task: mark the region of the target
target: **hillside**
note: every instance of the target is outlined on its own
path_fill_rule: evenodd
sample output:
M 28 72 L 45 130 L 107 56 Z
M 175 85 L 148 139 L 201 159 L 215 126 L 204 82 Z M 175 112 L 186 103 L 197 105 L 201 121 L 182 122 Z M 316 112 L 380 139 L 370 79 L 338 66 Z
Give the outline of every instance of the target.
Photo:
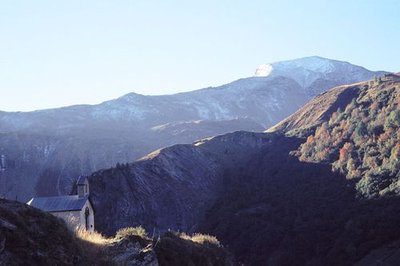
M 205 213 L 230 183 L 229 170 L 240 167 L 244 169 L 251 155 L 259 152 L 270 144 L 274 136 L 261 133 L 237 132 L 195 142 L 193 145 L 176 145 L 156 151 L 144 157 L 132 164 L 123 164 L 113 168 L 96 172 L 89 177 L 91 184 L 91 196 L 94 204 L 103 211 L 96 213 L 96 225 L 99 230 L 110 235 L 120 228 L 130 225 L 144 225 L 149 231 L 156 230 L 162 232 L 169 229 L 193 232 Z
M 368 200 L 359 200 L 353 183 L 340 174 L 332 172 L 329 165 L 324 164 L 300 162 L 296 157 L 290 155 L 290 151 L 296 149 L 303 141 L 302 139 L 283 137 L 274 141 L 270 148 L 253 157 L 247 168 L 230 177 L 237 181 L 225 191 L 207 213 L 206 217 L 197 230 L 215 235 L 234 252 L 240 261 L 250 265 L 352 265 L 374 250 L 398 240 L 400 235 L 397 224 L 400 220 L 399 198 Z
M 361 86 L 353 85 L 345 85 L 340 87 L 330 90 L 317 96 L 293 114 L 265 131 L 268 132 L 277 132 L 289 134 L 298 134 L 302 135 L 302 131 L 306 131 L 312 129 L 328 119 L 338 108 L 342 109 L 348 105 L 358 94 Z
M 21 203 L 0 199 L 0 265 L 139 265 L 153 266 L 162 265 L 222 265 L 230 266 L 235 264 L 232 255 L 225 250 L 216 238 L 208 235 L 195 234 L 191 236 L 183 233 L 168 232 L 152 240 L 141 227 L 120 229 L 113 237 L 107 238 L 97 233 L 91 233 L 84 231 L 73 232 L 69 231 L 63 221 L 49 214 Z
M 332 163 L 333 170 L 343 173 L 347 178 L 357 181 L 356 189 L 363 197 L 374 197 L 386 195 L 398 195 L 400 191 L 398 183 L 400 163 L 400 148 L 399 144 L 400 138 L 400 76 L 394 75 L 387 75 L 374 81 L 357 84 L 358 93 L 350 103 L 330 114 L 329 119 L 316 128 L 315 133 L 308 136 L 306 143 L 299 148 L 298 154 L 303 161 Z
M 36 194 L 44 196 L 69 193 L 77 176 L 81 174 L 89 174 L 100 169 L 109 168 L 119 163 L 131 162 L 156 149 L 180 143 L 190 143 L 198 139 L 240 130 L 253 131 L 262 131 L 291 114 L 315 95 L 334 86 L 365 80 L 384 73 L 370 71 L 364 68 L 344 62 L 317 57 L 310 57 L 268 64 L 269 72 L 238 80 L 222 86 L 171 95 L 155 96 L 146 96 L 133 93 L 96 105 L 81 105 L 30 112 L 0 112 L 0 155 L 4 155 L 5 171 L 0 172 L 0 196 L 25 201 Z
M 169 227 L 178 230 L 189 230 L 216 235 L 242 262 L 251 265 L 259 265 L 267 262 L 272 265 L 304 264 L 321 265 L 350 265 L 366 256 L 370 251 L 397 240 L 400 236 L 400 232 L 397 228 L 400 219 L 398 215 L 388 216 L 389 213 L 399 213 L 399 199 L 367 201 L 361 201 L 357 199 L 353 183 L 340 174 L 334 174 L 328 164 L 302 163 L 294 156 L 289 155 L 290 151 L 297 149 L 304 139 L 267 134 L 247 135 L 240 132 L 203 142 L 198 146 L 174 146 L 165 151 L 161 151 L 133 164 L 95 173 L 90 177 L 94 200 L 94 204 L 105 211 L 97 214 L 98 228 L 111 234 L 127 223 L 141 223 L 149 230 L 162 231 Z M 205 167 L 202 160 L 195 156 L 188 156 L 189 152 L 195 154 L 206 152 L 212 160 L 222 157 L 213 164 L 208 165 L 211 172 L 202 172 Z M 224 150 L 223 147 L 231 147 L 235 150 Z M 252 146 L 243 140 L 251 140 Z M 159 214 L 154 213 L 157 209 L 161 210 Z M 132 181 L 132 186 L 124 185 Z M 116 219 L 108 219 L 104 217 L 116 217 Z
M 188 145 L 177 145 L 157 151 L 134 163 L 94 173 L 90 178 L 91 186 L 94 191 L 94 203 L 106 211 L 97 217 L 101 229 L 110 234 L 123 225 L 120 221 L 141 223 L 150 230 L 162 231 L 168 228 L 198 231 L 215 235 L 243 262 L 250 265 L 352 265 L 356 263 L 367 265 L 381 259 L 385 253 L 379 250 L 395 247 L 400 235 L 398 227 L 400 206 L 399 197 L 383 197 L 383 195 L 397 195 L 392 192 L 370 194 L 375 198 L 361 197 L 360 182 L 364 177 L 346 178 L 346 171 L 332 171 L 332 162 L 335 166 L 335 152 L 321 160 L 316 160 L 321 154 L 314 152 L 327 143 L 334 149 L 342 149 L 341 145 L 334 142 L 330 131 L 342 125 L 351 128 L 353 123 L 353 130 L 336 139 L 342 142 L 352 141 L 354 146 L 351 155 L 356 155 L 365 150 L 356 139 L 356 123 L 367 122 L 367 128 L 379 121 L 380 134 L 374 137 L 378 142 L 379 136 L 395 129 L 396 115 L 389 115 L 398 108 L 396 103 L 399 80 L 397 75 L 388 75 L 379 79 L 336 88 L 317 97 L 294 115 L 285 120 L 265 133 L 236 132 L 207 139 Z M 390 159 L 392 147 L 387 146 L 395 141 L 388 141 L 374 146 L 386 150 Z M 392 187 L 386 180 L 393 180 L 393 176 L 380 175 L 375 177 Z M 365 120 L 378 103 L 372 120 Z M 103 219 L 117 214 L 118 222 Z M 362 168 L 366 173 L 372 169 L 379 171 L 383 168 Z M 159 216 L 153 214 L 155 209 L 163 209 Z M 365 132 L 363 143 L 370 145 L 368 140 Z M 305 146 L 310 150 L 304 153 Z
M 79 248 L 76 240 L 63 223 L 55 217 L 20 203 L 0 199 L 0 265 L 42 265 L 46 264 L 51 265 L 75 265 L 83 260 L 84 254 Z

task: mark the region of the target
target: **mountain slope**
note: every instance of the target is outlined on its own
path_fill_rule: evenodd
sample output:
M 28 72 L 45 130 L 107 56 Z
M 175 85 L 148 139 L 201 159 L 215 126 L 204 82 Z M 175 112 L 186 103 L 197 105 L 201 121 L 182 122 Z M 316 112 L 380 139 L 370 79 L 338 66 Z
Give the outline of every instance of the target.
M 198 139 L 238 130 L 257 131 L 267 128 L 295 111 L 314 95 L 333 86 L 360 81 L 383 73 L 370 71 L 348 63 L 317 57 L 311 57 L 290 61 L 273 63 L 268 75 L 244 78 L 222 86 L 172 95 L 156 96 L 146 96 L 132 93 L 119 98 L 96 105 L 82 105 L 24 113 L 18 112 L 12 113 L 0 112 L 0 155 L 4 155 L 6 170 L 0 173 L 0 195 L 5 197 L 24 201 L 35 195 L 45 195 L 66 194 L 70 192 L 76 176 L 111 167 L 119 163 L 130 162 L 156 149 L 179 143 L 190 143 Z
M 288 133 L 292 130 L 296 130 L 298 131 L 308 129 L 318 125 L 327 120 L 331 115 L 334 112 L 339 108 L 344 108 L 349 103 L 359 94 L 360 87 L 356 85 L 347 85 L 333 89 L 319 95 L 309 102 L 303 107 L 290 116 L 267 130 L 266 132 L 281 132 Z
M 374 197 L 382 195 L 398 194 L 400 190 L 397 184 L 399 176 L 400 161 L 399 139 L 400 113 L 399 108 L 400 74 L 388 74 L 374 80 L 336 88 L 317 97 L 297 112 L 268 130 L 268 132 L 285 132 L 289 134 L 300 134 L 308 137 L 306 143 L 302 144 L 297 153 L 301 161 L 331 163 L 333 170 L 345 174 L 347 178 L 357 180 L 357 189 L 361 196 Z
M 236 132 L 206 140 L 199 141 L 191 145 L 177 145 L 156 151 L 141 159 L 133 164 L 118 166 L 114 168 L 97 172 L 90 176 L 92 200 L 95 205 L 103 211 L 96 216 L 96 225 L 99 230 L 108 234 L 112 234 L 119 228 L 129 225 L 145 225 L 147 229 L 165 231 L 169 229 L 189 231 L 195 230 L 197 224 L 204 215 L 206 211 L 231 181 L 229 175 L 229 164 L 232 168 L 245 167 L 247 158 L 252 154 L 269 145 L 274 137 L 260 133 Z
M 235 253 L 240 260 L 251 265 L 259 265 L 267 262 L 272 265 L 305 264 L 310 263 L 316 265 L 350 265 L 363 257 L 371 250 L 396 240 L 400 235 L 397 225 L 400 221 L 399 215 L 388 216 L 389 213 L 399 213 L 399 199 L 366 201 L 357 199 L 354 184 L 343 176 L 333 173 L 329 165 L 301 162 L 294 156 L 289 155 L 290 151 L 296 150 L 304 140 L 299 138 L 267 134 L 252 134 L 239 132 L 202 142 L 198 146 L 184 145 L 174 146 L 146 157 L 141 161 L 130 165 L 95 173 L 90 178 L 94 204 L 103 211 L 97 214 L 98 228 L 110 234 L 127 223 L 141 223 L 150 230 L 161 231 L 171 228 L 178 230 L 188 230 L 214 234 Z M 206 154 L 213 164 L 203 165 L 204 157 L 192 155 L 198 153 Z
M 95 190 L 94 201 L 104 211 L 104 216 L 98 216 L 102 230 L 111 233 L 123 225 L 109 220 L 102 222 L 104 217 L 116 215 L 119 221 L 139 221 L 150 230 L 164 230 L 168 228 L 194 230 L 215 235 L 234 252 L 241 262 L 251 265 L 352 265 L 359 260 L 361 264 L 369 253 L 400 239 L 399 221 L 400 198 L 383 196 L 392 194 L 377 193 L 374 199 L 360 197 L 358 179 L 348 179 L 345 172 L 332 171 L 330 156 L 320 162 L 311 158 L 312 152 L 304 155 L 302 149 L 308 140 L 307 136 L 313 135 L 315 148 L 320 144 L 337 147 L 322 129 L 327 125 L 338 127 L 347 121 L 362 122 L 364 118 L 354 119 L 353 115 L 368 115 L 367 111 L 375 109 L 370 106 L 380 102 L 374 112 L 383 116 L 400 107 L 396 104 L 399 80 L 397 75 L 388 75 L 378 80 L 336 88 L 318 97 L 297 113 L 304 114 L 304 121 L 294 116 L 286 120 L 288 127 L 278 128 L 281 132 L 259 133 L 236 132 L 197 142 L 191 145 L 179 145 L 158 151 L 132 164 L 95 173 L 90 177 L 91 186 Z M 393 129 L 397 120 L 389 115 L 387 128 Z M 354 145 L 355 149 L 350 154 L 358 155 L 365 148 Z M 378 180 L 393 180 L 393 176 L 379 175 Z M 162 209 L 160 216 L 148 215 L 156 212 L 151 207 Z M 355 141 L 356 136 L 349 132 L 347 141 Z M 337 108 L 345 107 L 343 115 L 337 114 Z M 300 161 L 298 156 L 305 156 L 311 160 Z M 131 182 L 132 186 L 123 185 Z
M 333 170 L 345 174 L 347 178 L 357 180 L 357 189 L 362 196 L 373 197 L 384 195 L 398 195 L 400 191 L 398 180 L 400 176 L 400 148 L 399 144 L 400 138 L 400 75 L 387 75 L 375 81 L 358 84 L 359 92 L 345 108 L 339 109 L 330 115 L 329 120 L 321 124 L 316 130 L 314 134 L 309 135 L 306 143 L 301 146 L 298 152 L 301 160 L 315 162 L 328 162 L 332 163 Z

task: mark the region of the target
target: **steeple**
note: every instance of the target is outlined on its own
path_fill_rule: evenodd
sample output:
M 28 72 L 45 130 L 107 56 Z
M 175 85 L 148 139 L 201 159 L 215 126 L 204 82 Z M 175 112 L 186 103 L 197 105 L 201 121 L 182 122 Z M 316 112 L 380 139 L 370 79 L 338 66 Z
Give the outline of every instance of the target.
M 76 184 L 77 184 L 77 190 L 79 199 L 80 198 L 87 196 L 89 196 L 89 184 L 88 179 L 84 176 L 79 176 L 79 177 Z
M 6 170 L 6 159 L 5 155 L 1 155 L 0 158 L 0 171 Z

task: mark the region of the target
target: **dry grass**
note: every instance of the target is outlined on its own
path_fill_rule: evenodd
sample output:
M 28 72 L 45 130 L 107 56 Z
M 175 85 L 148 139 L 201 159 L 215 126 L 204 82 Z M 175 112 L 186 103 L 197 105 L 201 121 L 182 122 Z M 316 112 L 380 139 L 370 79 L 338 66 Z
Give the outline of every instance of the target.
M 131 236 L 137 236 L 139 240 L 135 239 L 140 242 L 140 239 L 147 239 L 147 235 L 145 231 L 142 227 L 127 227 L 119 230 L 114 237 L 108 238 L 97 232 L 90 232 L 83 229 L 75 229 L 75 235 L 78 240 L 80 248 L 86 256 L 84 263 L 84 265 L 120 265 L 119 263 L 115 263 L 114 258 L 115 253 L 120 255 L 124 253 L 126 248 L 124 245 L 120 246 L 119 244 L 126 238 L 130 241 L 128 237 Z M 149 249 L 144 249 L 140 252 L 149 252 Z M 148 239 L 147 241 L 151 243 Z M 120 250 L 117 249 L 120 247 Z
M 118 231 L 114 237 L 108 238 L 97 232 L 91 232 L 81 229 L 75 231 L 76 237 L 79 241 L 80 248 L 85 255 L 83 265 L 120 265 L 120 258 L 115 261 L 116 256 L 128 255 L 126 247 L 129 247 L 129 243 L 138 242 L 141 247 L 141 251 L 136 255 L 151 253 L 153 250 L 152 240 L 148 237 L 144 228 L 140 226 L 134 227 L 123 228 Z M 210 256 L 216 261 L 225 256 L 225 254 L 219 241 L 213 236 L 198 233 L 191 235 L 183 233 L 170 232 L 162 236 L 157 246 L 162 261 L 168 265 L 207 265 Z M 173 254 L 179 254 L 178 258 Z
M 187 233 L 181 233 L 180 232 L 179 237 L 183 239 L 192 241 L 196 243 L 203 244 L 212 244 L 217 246 L 220 247 L 221 245 L 218 239 L 214 236 L 209 235 L 205 234 L 196 233 L 191 236 L 186 234 Z
M 89 265 L 107 265 L 108 258 L 107 257 L 106 252 L 107 245 L 111 243 L 113 239 L 107 238 L 97 232 L 93 232 L 87 231 L 83 229 L 75 229 L 75 235 L 78 241 L 79 246 L 82 251 L 85 255 L 85 259 L 84 264 Z
M 123 228 L 117 231 L 116 236 L 115 234 L 115 239 L 120 239 L 124 238 L 128 236 L 138 236 L 143 238 L 147 238 L 147 234 L 144 228 L 140 226 L 136 227 L 131 227 Z
M 111 242 L 111 239 L 105 237 L 101 234 L 95 231 L 93 232 L 88 231 L 84 229 L 78 229 L 76 230 L 75 231 L 75 235 L 80 239 L 87 242 L 97 245 L 105 245 Z
M 169 231 L 162 235 L 160 239 L 154 247 L 155 253 L 156 251 L 158 261 L 160 265 L 235 265 L 232 256 L 224 249 L 216 238 L 208 235 L 198 234 L 189 235 L 172 231 Z

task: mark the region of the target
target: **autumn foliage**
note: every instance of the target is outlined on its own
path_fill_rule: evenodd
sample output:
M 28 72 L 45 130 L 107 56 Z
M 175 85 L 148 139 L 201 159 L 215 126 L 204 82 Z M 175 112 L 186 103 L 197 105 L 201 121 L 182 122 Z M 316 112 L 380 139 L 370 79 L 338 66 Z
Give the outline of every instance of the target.
M 399 82 L 395 81 L 390 78 L 384 77 L 380 83 L 373 82 L 361 89 L 359 95 L 346 106 L 343 112 L 339 109 L 331 115 L 330 119 L 316 128 L 315 133 L 307 137 L 307 141 L 300 146 L 298 154 L 302 161 L 313 162 L 323 162 L 332 163 L 332 170 L 341 172 L 349 179 L 354 179 L 358 180 L 357 188 L 360 194 L 367 197 L 372 197 L 380 195 L 400 194 L 400 185 L 396 184 L 400 176 L 400 87 Z

